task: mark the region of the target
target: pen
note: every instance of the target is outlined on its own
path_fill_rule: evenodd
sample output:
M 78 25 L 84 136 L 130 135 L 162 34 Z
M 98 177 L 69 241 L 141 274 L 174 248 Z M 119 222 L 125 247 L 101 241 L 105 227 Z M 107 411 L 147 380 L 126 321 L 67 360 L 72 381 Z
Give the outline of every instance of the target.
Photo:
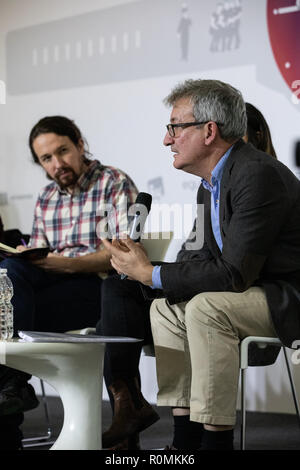
M 27 247 L 27 245 L 24 239 L 21 239 L 22 245 L 26 247 Z

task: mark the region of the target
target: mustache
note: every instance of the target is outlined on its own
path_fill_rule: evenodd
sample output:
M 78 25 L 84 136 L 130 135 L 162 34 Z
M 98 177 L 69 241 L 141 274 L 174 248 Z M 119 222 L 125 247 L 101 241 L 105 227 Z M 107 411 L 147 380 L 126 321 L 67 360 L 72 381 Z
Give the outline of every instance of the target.
M 75 174 L 73 169 L 69 167 L 65 167 L 60 169 L 55 173 L 55 178 L 58 178 L 66 172 L 70 172 L 74 174 Z

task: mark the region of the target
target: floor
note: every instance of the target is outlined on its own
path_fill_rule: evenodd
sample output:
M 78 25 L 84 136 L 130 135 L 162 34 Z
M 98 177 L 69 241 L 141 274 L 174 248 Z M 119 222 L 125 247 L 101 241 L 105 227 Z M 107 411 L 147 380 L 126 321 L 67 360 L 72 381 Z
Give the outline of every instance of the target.
M 285 414 L 263 413 L 247 412 L 247 436 L 246 445 L 247 450 L 300 450 L 300 428 L 296 416 Z M 172 419 L 169 407 L 159 407 L 157 410 L 161 419 L 141 434 L 141 448 L 145 450 L 156 449 L 161 449 L 171 443 L 172 431 Z M 40 404 L 38 408 L 26 413 L 23 428 L 24 437 L 36 436 L 45 434 L 47 431 L 43 406 Z M 57 437 L 63 424 L 63 408 L 59 397 L 48 397 L 53 440 Z M 105 401 L 103 404 L 103 429 L 107 429 L 111 421 L 111 413 L 109 403 Z M 237 426 L 235 432 L 235 448 L 239 450 L 240 440 L 239 436 L 240 430 L 240 416 L 238 412 Z M 49 449 L 49 445 L 44 445 L 37 447 L 25 447 L 25 450 L 45 450 Z

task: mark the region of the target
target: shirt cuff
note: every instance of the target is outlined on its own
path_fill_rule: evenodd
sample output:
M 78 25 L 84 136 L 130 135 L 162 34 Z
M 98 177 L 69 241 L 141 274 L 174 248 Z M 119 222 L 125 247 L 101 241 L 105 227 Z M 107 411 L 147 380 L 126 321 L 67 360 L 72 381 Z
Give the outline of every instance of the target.
M 162 289 L 161 277 L 160 274 L 161 266 L 154 266 L 152 273 L 152 286 L 149 286 L 153 289 Z

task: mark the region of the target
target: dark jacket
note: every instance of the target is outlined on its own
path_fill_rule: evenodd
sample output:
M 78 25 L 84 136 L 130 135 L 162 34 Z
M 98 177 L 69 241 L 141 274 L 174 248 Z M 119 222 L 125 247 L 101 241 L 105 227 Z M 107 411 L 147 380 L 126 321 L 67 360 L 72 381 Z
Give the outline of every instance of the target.
M 215 240 L 211 226 L 210 209 L 210 192 L 200 186 L 197 197 L 198 204 L 204 204 L 204 243 L 202 248 L 197 250 L 188 249 L 193 237 L 185 243 L 178 255 L 175 263 L 163 263 L 161 269 L 161 277 L 165 295 L 171 304 L 189 300 L 200 292 L 215 291 L 243 292 L 251 286 L 258 285 L 264 287 L 276 332 L 285 345 L 290 346 L 294 340 L 300 338 L 300 182 L 286 166 L 274 158 L 256 149 L 250 144 L 245 144 L 241 139 L 234 146 L 224 168 L 221 184 L 220 197 L 220 227 L 223 244 L 222 254 Z

